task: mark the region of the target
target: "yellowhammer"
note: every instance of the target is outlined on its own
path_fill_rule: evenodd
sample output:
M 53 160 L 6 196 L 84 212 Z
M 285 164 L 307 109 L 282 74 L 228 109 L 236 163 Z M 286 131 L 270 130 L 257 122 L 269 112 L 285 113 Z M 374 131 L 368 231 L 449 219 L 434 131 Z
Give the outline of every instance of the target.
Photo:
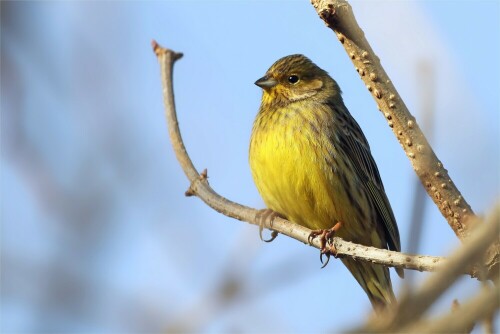
M 253 126 L 249 154 L 250 165 L 255 183 L 268 208 L 296 223 L 315 230 L 329 229 L 341 222 L 336 235 L 346 240 L 365 245 L 400 251 L 400 238 L 398 228 L 378 171 L 365 136 L 344 104 L 338 84 L 324 71 L 303 55 L 291 55 L 280 59 L 271 66 L 265 75 L 254 83 L 264 89 L 261 105 Z M 388 267 L 342 257 L 343 262 L 367 294 L 375 310 L 380 310 L 395 302 Z M 398 274 L 403 278 L 403 271 L 398 269 Z

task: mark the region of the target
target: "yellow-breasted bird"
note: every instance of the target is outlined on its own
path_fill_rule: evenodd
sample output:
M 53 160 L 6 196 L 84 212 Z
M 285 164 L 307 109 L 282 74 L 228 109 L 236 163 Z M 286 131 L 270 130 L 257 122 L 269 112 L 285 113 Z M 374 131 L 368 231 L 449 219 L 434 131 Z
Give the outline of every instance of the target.
M 353 118 L 344 104 L 338 84 L 324 71 L 303 55 L 290 55 L 275 62 L 263 77 L 254 83 L 263 89 L 261 105 L 253 125 L 249 153 L 249 160 L 254 181 L 268 208 L 296 223 L 314 230 L 330 229 L 341 221 L 341 227 L 336 231 L 336 235 L 346 240 L 365 245 L 400 251 L 400 238 L 396 221 L 367 141 L 357 122 Z M 375 310 L 378 311 L 395 302 L 388 268 L 384 266 L 346 258 L 341 260 L 365 291 Z M 398 269 L 398 274 L 403 278 L 403 271 Z

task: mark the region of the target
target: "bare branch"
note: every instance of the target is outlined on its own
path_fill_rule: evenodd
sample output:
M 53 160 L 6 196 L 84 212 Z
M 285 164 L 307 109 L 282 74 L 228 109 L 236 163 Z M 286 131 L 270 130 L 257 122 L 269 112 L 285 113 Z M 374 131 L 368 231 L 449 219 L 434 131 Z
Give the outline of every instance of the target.
M 470 235 L 474 224 L 468 218 L 473 217 L 474 213 L 450 177 L 420 129 L 415 119 L 409 111 L 364 35 L 355 18 L 351 6 L 344 0 L 310 0 L 318 14 L 328 27 L 332 29 L 348 54 L 361 78 L 370 92 L 404 150 L 428 194 L 433 200 L 457 236 L 462 240 Z M 486 263 L 490 277 L 494 280 L 498 277 L 500 258 L 500 243 L 496 242 L 490 250 Z
M 405 151 L 422 183 L 457 235 L 462 239 L 469 232 L 464 225 L 464 218 L 474 215 L 468 203 L 463 198 L 439 160 L 397 91 L 365 37 L 354 16 L 351 6 L 345 0 L 313 0 L 312 3 L 320 17 L 336 34 L 352 61 L 361 78 L 374 98 L 379 108 Z
M 183 55 L 161 47 L 153 41 L 153 47 L 160 63 L 166 115 L 170 136 L 176 156 L 191 184 L 185 195 L 196 195 L 213 209 L 227 216 L 253 224 L 259 225 L 256 215 L 258 211 L 231 201 L 217 194 L 208 184 L 206 170 L 198 174 L 184 146 L 178 125 L 174 100 L 172 79 L 173 65 Z M 440 257 L 407 254 L 355 244 L 335 237 L 329 249 L 335 250 L 338 256 L 350 256 L 357 259 L 399 268 L 423 271 L 434 271 L 439 266 L 443 265 L 446 260 Z M 262 223 L 265 228 L 271 229 L 307 244 L 311 230 L 281 218 L 277 217 L 273 219 L 267 219 Z M 314 239 L 310 245 L 319 249 L 321 246 L 319 240 Z M 471 270 L 463 273 L 472 274 Z

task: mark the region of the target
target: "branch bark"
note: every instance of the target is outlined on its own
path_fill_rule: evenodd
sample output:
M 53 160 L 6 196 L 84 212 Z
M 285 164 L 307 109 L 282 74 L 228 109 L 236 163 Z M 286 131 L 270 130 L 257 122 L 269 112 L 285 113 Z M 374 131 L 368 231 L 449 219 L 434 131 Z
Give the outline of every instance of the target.
M 320 17 L 328 27 L 333 30 L 349 56 L 361 78 L 370 92 L 393 132 L 403 148 L 420 180 L 429 195 L 433 200 L 459 239 L 464 240 L 470 235 L 474 227 L 473 220 L 468 218 L 474 217 L 474 213 L 448 174 L 442 163 L 438 158 L 414 118 L 409 111 L 364 35 L 355 18 L 351 6 L 344 0 L 310 0 Z M 488 270 L 488 278 L 497 281 L 500 269 L 500 244 L 498 240 L 489 250 L 485 265 Z
M 187 196 L 195 195 L 205 202 L 210 207 L 226 216 L 250 223 L 259 226 L 256 216 L 259 211 L 231 201 L 217 194 L 208 183 L 206 170 L 199 174 L 195 168 L 184 146 L 180 131 L 175 108 L 173 85 L 173 66 L 176 60 L 181 58 L 182 54 L 161 47 L 153 40 L 153 49 L 158 58 L 160 64 L 165 110 L 169 133 L 174 151 L 181 166 L 191 183 L 189 188 L 186 192 Z M 447 262 L 445 258 L 439 257 L 407 254 L 355 244 L 334 236 L 330 249 L 335 250 L 338 256 L 349 256 L 359 260 L 368 261 L 392 267 L 423 271 L 433 271 L 442 266 Z M 281 218 L 277 217 L 273 219 L 267 219 L 263 222 L 263 226 L 307 244 L 311 230 Z M 319 240 L 315 239 L 310 244 L 314 247 L 320 249 L 321 247 Z M 473 275 L 473 271 L 468 269 L 462 273 Z

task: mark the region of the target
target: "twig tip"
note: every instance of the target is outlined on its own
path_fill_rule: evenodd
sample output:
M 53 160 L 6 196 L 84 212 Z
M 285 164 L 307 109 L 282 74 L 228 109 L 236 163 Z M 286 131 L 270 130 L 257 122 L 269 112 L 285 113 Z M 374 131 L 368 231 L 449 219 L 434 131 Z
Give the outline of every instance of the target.
M 201 172 L 200 177 L 201 180 L 206 180 L 208 177 L 208 173 L 206 168 Z
M 183 53 L 179 52 L 179 53 L 169 50 L 170 51 L 173 53 L 174 61 L 178 60 L 183 57 Z
M 188 197 L 194 196 L 195 194 L 195 193 L 192 188 L 191 185 L 185 192 L 185 196 Z
M 164 48 L 158 44 L 156 40 L 152 39 L 151 44 L 153 51 L 156 55 L 156 56 L 160 56 L 161 54 L 165 54 L 170 53 L 172 56 L 174 62 L 179 59 L 183 57 L 183 53 L 179 53 L 169 49 Z
M 162 50 L 161 46 L 159 45 L 155 39 L 152 39 L 151 44 L 152 48 L 154 53 L 158 56 Z

